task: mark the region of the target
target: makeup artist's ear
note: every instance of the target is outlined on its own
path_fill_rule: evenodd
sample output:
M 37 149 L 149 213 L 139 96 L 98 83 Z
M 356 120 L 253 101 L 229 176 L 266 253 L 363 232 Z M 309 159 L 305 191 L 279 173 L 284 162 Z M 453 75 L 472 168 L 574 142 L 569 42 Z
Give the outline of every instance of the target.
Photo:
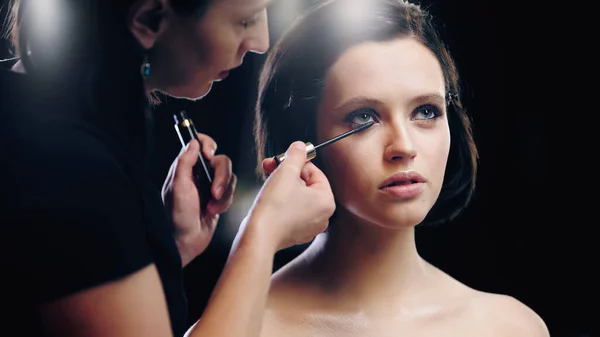
M 136 0 L 130 9 L 128 19 L 128 26 L 133 35 L 144 49 L 149 49 L 153 47 L 158 37 L 164 30 L 167 24 L 166 19 L 167 8 L 168 8 L 167 0 Z

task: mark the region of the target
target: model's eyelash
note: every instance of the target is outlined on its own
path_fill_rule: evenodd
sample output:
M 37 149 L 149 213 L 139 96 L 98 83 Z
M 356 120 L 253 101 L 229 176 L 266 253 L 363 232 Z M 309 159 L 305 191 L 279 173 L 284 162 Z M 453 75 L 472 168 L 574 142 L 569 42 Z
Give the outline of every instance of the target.
M 344 122 L 352 127 L 356 127 L 371 122 L 380 122 L 380 117 L 378 113 L 374 108 L 362 107 L 351 112 L 344 118 Z M 444 115 L 444 110 L 433 104 L 424 104 L 419 106 L 411 112 L 411 120 L 420 123 L 434 123 L 436 120 Z
M 432 104 L 425 104 L 418 107 L 413 111 L 412 116 L 415 120 L 431 121 L 443 116 L 443 110 Z M 431 114 L 422 118 L 415 118 L 420 114 L 428 112 Z
M 370 108 L 359 108 L 349 113 L 345 118 L 345 122 L 353 126 L 359 126 L 367 123 L 373 121 L 377 122 L 379 119 L 378 113 L 374 109 Z

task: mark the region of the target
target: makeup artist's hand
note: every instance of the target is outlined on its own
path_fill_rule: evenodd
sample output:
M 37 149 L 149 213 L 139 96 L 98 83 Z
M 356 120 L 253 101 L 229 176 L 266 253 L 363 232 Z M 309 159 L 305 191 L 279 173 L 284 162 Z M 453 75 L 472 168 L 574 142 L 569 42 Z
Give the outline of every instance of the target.
M 214 155 L 217 145 L 211 137 L 198 133 L 198 137 L 203 144 L 202 149 L 204 156 L 214 168 L 214 177 L 211 189 L 212 198 L 208 203 L 205 210 L 201 210 L 199 194 L 193 178 L 193 168 L 198 160 L 199 144 L 196 140 L 192 140 L 181 152 L 173 163 L 163 186 L 162 193 L 163 201 L 167 209 L 171 213 L 175 228 L 175 237 L 182 260 L 183 267 L 205 250 L 213 237 L 220 214 L 228 210 L 231 205 L 237 180 L 236 176 L 232 172 L 232 162 L 226 155 Z
M 243 235 L 260 236 L 256 241 L 271 244 L 276 251 L 298 244 L 307 243 L 320 233 L 326 230 L 330 218 L 335 210 L 335 204 L 333 194 L 329 183 L 323 172 L 310 162 L 306 163 L 306 154 L 304 142 L 295 142 L 288 149 L 286 153 L 286 159 L 277 167 L 273 159 L 265 159 L 262 164 L 266 172 L 270 174 L 258 195 L 243 225 Z

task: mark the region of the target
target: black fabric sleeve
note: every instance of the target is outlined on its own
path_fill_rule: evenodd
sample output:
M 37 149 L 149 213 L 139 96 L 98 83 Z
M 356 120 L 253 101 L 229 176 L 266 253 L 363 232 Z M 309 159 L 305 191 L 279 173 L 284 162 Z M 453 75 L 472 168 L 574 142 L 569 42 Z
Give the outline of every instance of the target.
M 22 137 L 9 146 L 11 155 L 3 169 L 3 178 L 8 181 L 5 209 L 2 219 L 3 234 L 0 242 L 7 255 L 1 258 L 8 269 L 7 275 L 17 282 L 22 282 L 31 290 L 26 296 L 33 302 L 50 301 L 89 288 L 122 278 L 152 263 L 152 257 L 147 242 L 142 200 L 140 193 L 121 164 L 101 141 L 85 131 L 74 128 L 64 128 L 48 125 L 52 132 L 37 132 L 34 137 Z

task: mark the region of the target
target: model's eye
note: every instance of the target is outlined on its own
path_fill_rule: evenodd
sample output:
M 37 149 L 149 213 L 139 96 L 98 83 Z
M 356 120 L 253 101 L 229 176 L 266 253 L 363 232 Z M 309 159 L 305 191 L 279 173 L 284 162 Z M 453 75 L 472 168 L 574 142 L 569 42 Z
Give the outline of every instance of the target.
M 349 114 L 345 119 L 348 123 L 354 126 L 359 126 L 371 122 L 371 121 L 376 122 L 377 120 L 377 114 L 374 109 L 368 108 L 361 108 L 354 111 Z
M 441 116 L 440 110 L 435 106 L 430 104 L 426 104 L 426 105 L 419 106 L 418 108 L 414 110 L 413 114 L 413 118 L 417 120 L 431 120 Z

